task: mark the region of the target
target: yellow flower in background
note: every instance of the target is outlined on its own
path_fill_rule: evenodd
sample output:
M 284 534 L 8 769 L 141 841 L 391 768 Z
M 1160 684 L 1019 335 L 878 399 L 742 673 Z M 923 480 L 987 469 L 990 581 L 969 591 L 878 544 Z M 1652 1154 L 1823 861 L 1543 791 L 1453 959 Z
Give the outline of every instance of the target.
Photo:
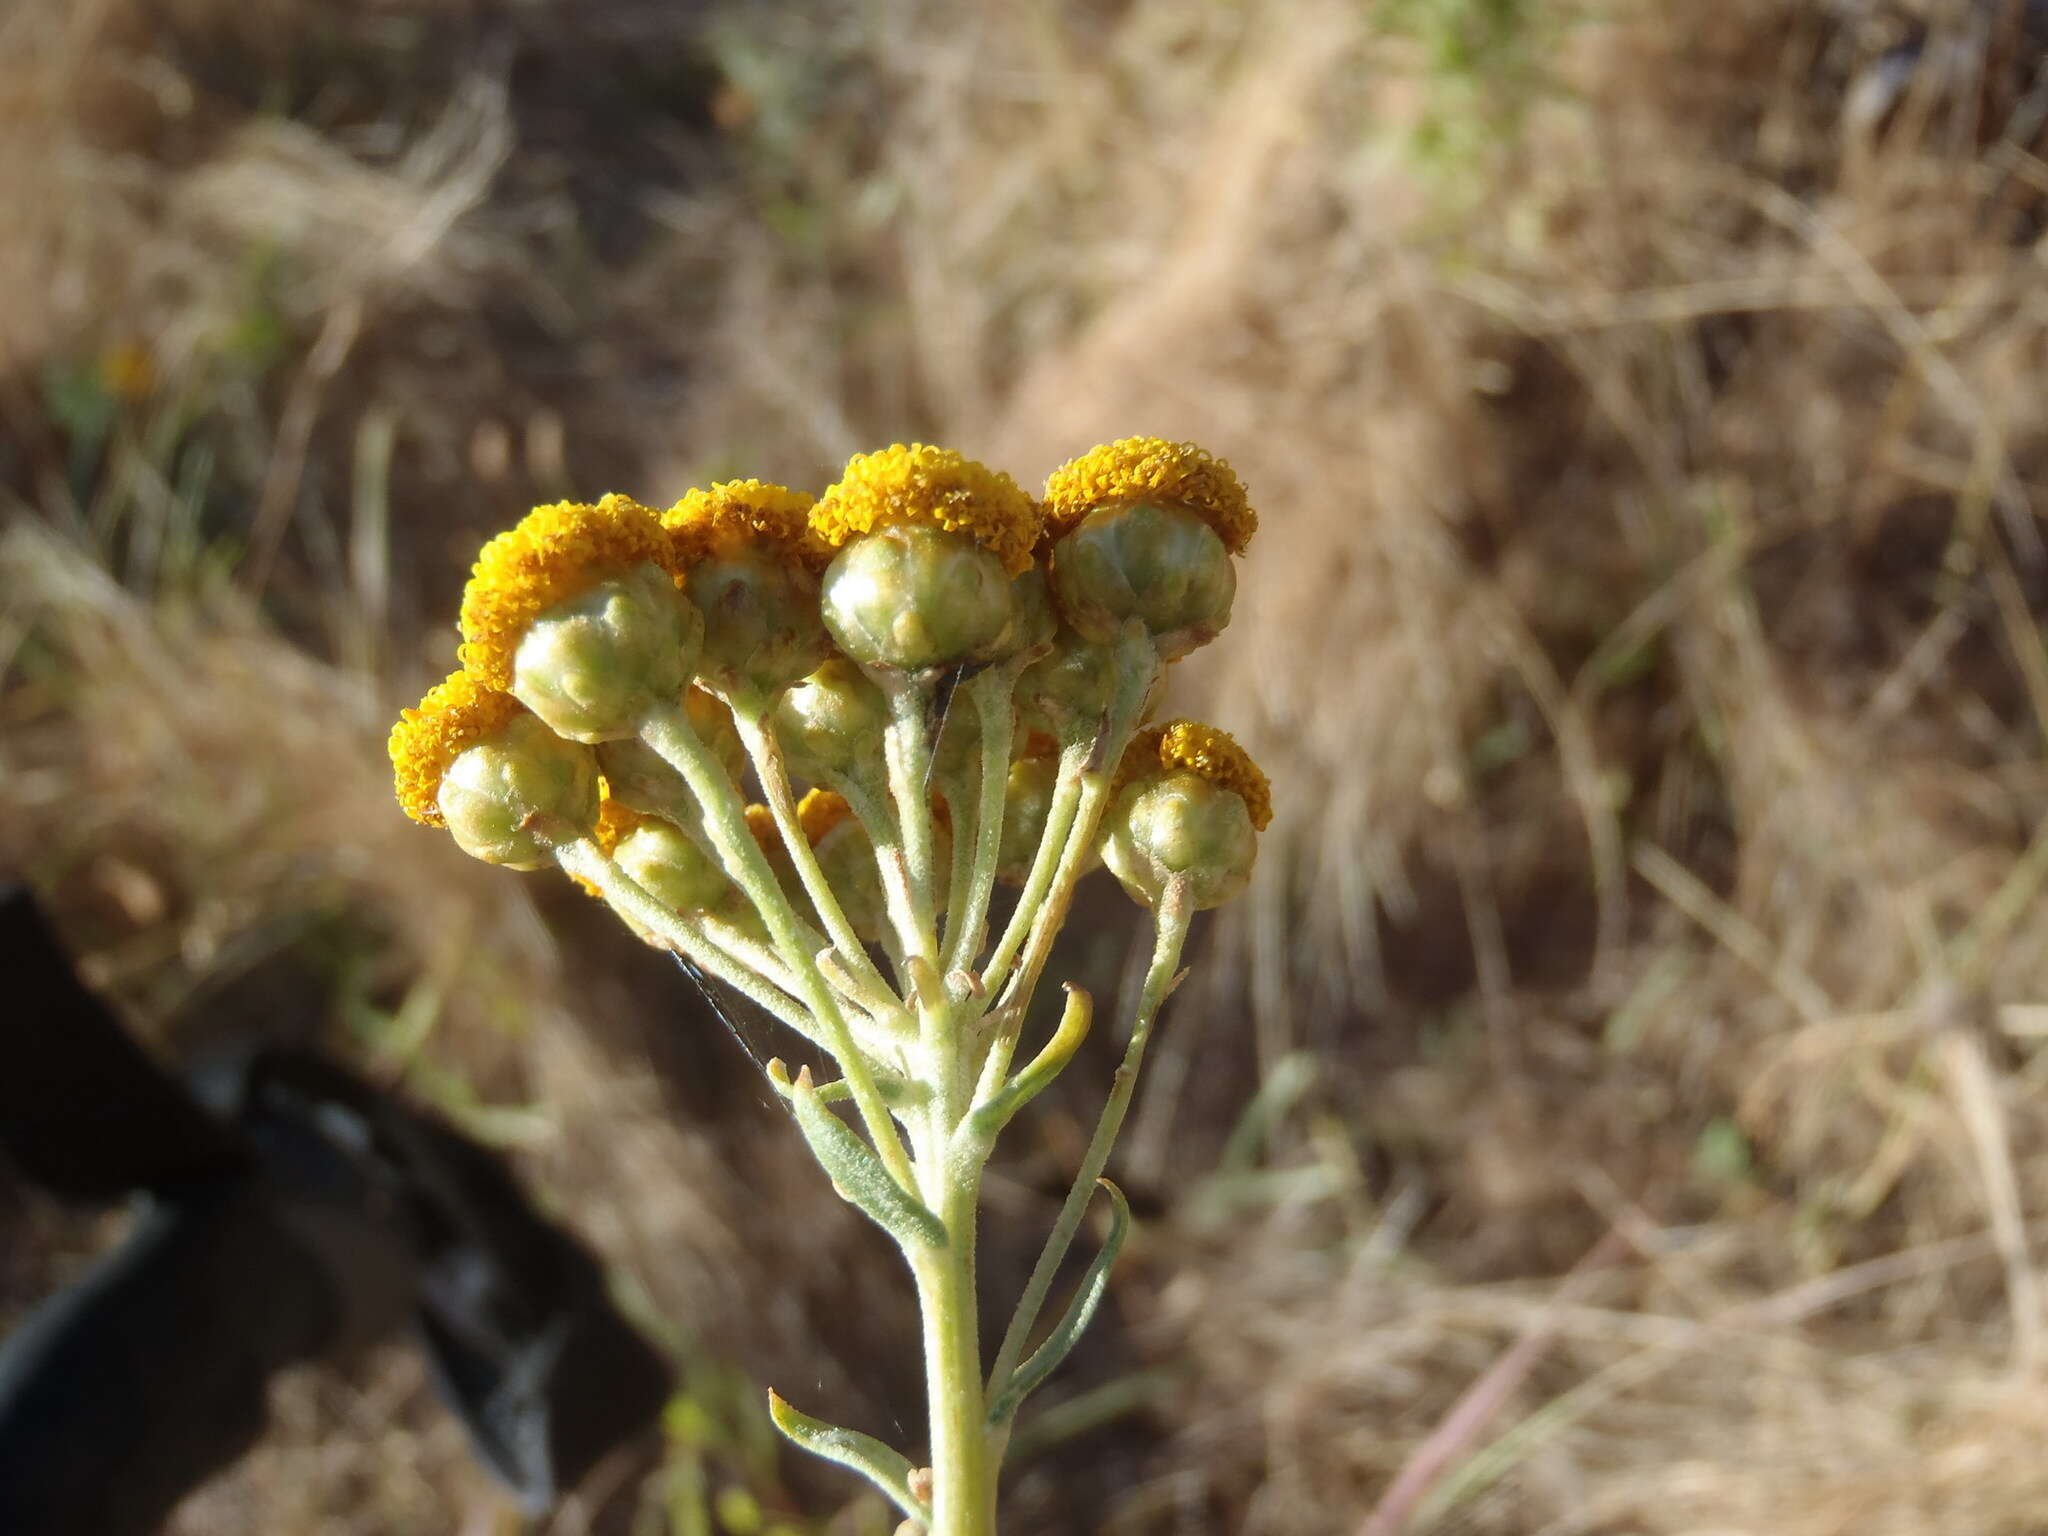
M 1243 554 L 1257 528 L 1257 518 L 1242 484 L 1227 461 L 1214 457 L 1192 443 L 1174 443 L 1160 438 L 1132 437 L 1102 445 L 1067 463 L 1047 478 L 1044 503 L 1045 537 L 1050 541 L 1060 539 L 1094 510 L 1151 501 L 1186 508 L 1212 527 L 1232 554 Z
M 829 789 L 814 788 L 803 796 L 797 807 L 798 819 L 807 840 L 814 847 L 835 827 L 851 815 L 850 805 L 842 795 Z
M 923 444 L 897 445 L 850 459 L 840 481 L 828 489 L 811 512 L 811 526 L 828 547 L 836 549 L 858 536 L 892 524 L 923 525 L 966 534 L 994 554 L 1012 577 L 1029 568 L 1043 522 L 1037 506 L 1012 478 L 951 450 Z

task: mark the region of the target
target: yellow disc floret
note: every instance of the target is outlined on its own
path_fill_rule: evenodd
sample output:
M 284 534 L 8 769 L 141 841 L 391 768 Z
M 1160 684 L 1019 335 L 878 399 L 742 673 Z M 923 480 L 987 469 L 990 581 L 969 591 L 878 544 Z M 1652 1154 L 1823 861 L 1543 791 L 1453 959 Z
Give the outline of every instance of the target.
M 445 827 L 438 803 L 442 782 L 451 763 L 464 750 L 499 731 L 525 709 L 507 693 L 482 685 L 464 672 L 456 672 L 430 690 L 416 707 L 404 710 L 390 733 L 388 745 L 399 803 L 410 818 L 426 826 Z
M 1159 438 L 1133 437 L 1102 445 L 1060 467 L 1048 478 L 1044 502 L 1045 538 L 1057 541 L 1097 508 L 1156 502 L 1184 507 L 1209 524 L 1232 554 L 1242 554 L 1256 529 L 1257 519 L 1242 485 L 1231 466 L 1191 443 L 1175 443 Z
M 647 819 L 612 797 L 610 782 L 601 776 L 598 783 L 599 804 L 597 818 L 591 837 L 601 852 L 609 856 L 614 853 L 620 841 Z M 595 899 L 604 900 L 603 892 L 595 883 L 573 870 L 567 871 L 570 880 L 587 895 Z
M 797 807 L 798 819 L 807 842 L 815 847 L 834 828 L 851 815 L 850 805 L 843 796 L 829 789 L 815 788 L 804 794 Z
M 651 562 L 674 576 L 683 568 L 674 544 L 654 513 L 627 497 L 608 495 L 595 505 L 567 502 L 538 507 L 512 529 L 495 537 L 481 550 L 463 596 L 460 619 L 464 669 L 487 687 L 504 689 L 512 682 L 514 654 L 529 624 L 545 610 L 587 588 L 603 577 Z
M 724 541 L 738 537 L 784 552 L 817 571 L 829 560 L 831 550 L 811 528 L 810 515 L 815 500 L 807 494 L 755 478 L 717 483 L 708 490 L 693 490 L 658 518 L 671 535 L 684 565 L 709 558 Z
M 1184 718 L 1169 723 L 1161 729 L 1158 750 L 1159 765 L 1167 772 L 1187 770 L 1220 787 L 1235 792 L 1244 800 L 1255 830 L 1264 831 L 1273 815 L 1269 780 L 1234 738 L 1218 728 Z
M 609 781 L 600 780 L 600 801 L 593 839 L 601 850 L 607 854 L 612 853 L 623 838 L 651 819 L 628 806 L 612 796 Z
M 773 812 L 766 805 L 755 803 L 744 806 L 744 815 L 747 827 L 754 840 L 761 849 L 772 856 L 785 853 Z
M 811 526 L 823 543 L 835 550 L 857 536 L 891 524 L 925 525 L 967 534 L 994 554 L 1012 577 L 1028 569 L 1043 525 L 1038 507 L 1012 478 L 950 450 L 923 444 L 897 445 L 850 459 L 840 481 L 828 489 L 811 512 Z

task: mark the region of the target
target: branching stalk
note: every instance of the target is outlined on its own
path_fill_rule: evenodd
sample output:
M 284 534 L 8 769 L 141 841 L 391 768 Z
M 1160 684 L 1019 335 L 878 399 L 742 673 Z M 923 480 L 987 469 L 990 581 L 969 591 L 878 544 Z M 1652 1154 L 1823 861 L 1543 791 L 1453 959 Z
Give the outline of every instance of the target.
M 790 906 L 746 823 L 738 794 L 719 762 L 698 738 L 679 703 L 651 709 L 641 724 L 643 740 L 682 774 L 703 807 L 706 828 L 729 872 L 750 898 L 803 989 L 804 997 L 852 1092 L 863 1123 L 886 1168 L 908 1189 L 913 1187 L 910 1163 L 862 1053 L 854 1042 L 839 1005 L 813 959 L 815 947 Z
M 1191 918 L 1185 881 L 1170 884 L 1156 914 L 1154 949 L 1124 1057 L 1080 1168 L 1025 1289 L 991 1368 L 987 1395 L 992 1403 L 1001 1396 L 1018 1364 L 1055 1275 L 1079 1227 L 1129 1107 L 1137 1077 L 1156 1016 L 1174 980 Z

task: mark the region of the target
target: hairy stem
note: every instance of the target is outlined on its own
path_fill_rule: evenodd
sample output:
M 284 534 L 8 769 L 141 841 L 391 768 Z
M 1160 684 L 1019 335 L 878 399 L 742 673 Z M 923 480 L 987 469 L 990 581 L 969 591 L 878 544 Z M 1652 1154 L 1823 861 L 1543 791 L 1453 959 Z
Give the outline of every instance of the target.
M 702 806 L 707 831 L 729 873 L 752 900 L 784 960 L 800 982 L 806 1001 L 847 1081 L 863 1123 L 885 1167 L 908 1190 L 914 1188 L 909 1160 L 864 1055 L 854 1041 L 837 999 L 816 964 L 814 946 L 780 888 L 765 857 L 746 824 L 743 807 L 727 773 L 695 734 L 680 703 L 652 709 L 642 723 L 642 738 L 683 776 Z
M 1168 885 L 1156 915 L 1154 950 L 1123 1059 L 1081 1165 L 1000 1346 L 989 1379 L 989 1398 L 993 1402 L 1017 1367 L 1055 1275 L 1082 1220 L 1129 1107 L 1153 1023 L 1174 979 L 1191 918 L 1185 879 L 1176 879 Z

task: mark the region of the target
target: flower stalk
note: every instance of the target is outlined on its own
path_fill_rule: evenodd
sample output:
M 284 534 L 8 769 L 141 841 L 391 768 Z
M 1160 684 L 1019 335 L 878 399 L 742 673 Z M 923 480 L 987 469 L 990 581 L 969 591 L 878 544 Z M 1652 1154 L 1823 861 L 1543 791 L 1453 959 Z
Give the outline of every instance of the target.
M 765 1070 L 834 1190 L 887 1233 L 903 1254 L 920 1306 L 930 1422 L 926 1461 L 770 1398 L 773 1420 L 794 1443 L 866 1477 L 923 1536 L 994 1536 L 1000 1467 L 1023 1401 L 1072 1350 L 1103 1298 L 1131 1213 L 1104 1173 L 1196 912 L 1240 890 L 1269 810 L 1263 778 L 1226 735 L 1188 722 L 1145 730 L 1165 662 L 1221 630 L 1253 519 L 1229 467 L 1188 445 L 1127 438 L 1056 471 L 1041 505 L 996 471 L 921 444 L 858 457 L 820 498 L 750 480 L 710 487 L 657 514 L 624 497 L 543 508 L 486 547 L 463 603 L 464 668 L 402 717 L 390 744 L 401 805 L 481 858 L 519 868 L 560 867 L 652 944 L 671 950 L 790 1030 L 811 1060 Z M 1036 990 L 1081 881 L 1103 861 L 1156 921 L 1151 965 L 1094 1136 L 992 1361 L 979 1338 L 978 1218 L 983 1177 L 1003 1129 L 1069 1067 L 1095 1021 L 1089 994 L 1071 986 L 1060 1022 L 1014 1071 Z M 1058 1270 L 1100 1188 L 1111 1224 L 1073 1299 L 1027 1355 Z M 1007 915 L 995 902 L 1002 875 L 1022 885 Z

